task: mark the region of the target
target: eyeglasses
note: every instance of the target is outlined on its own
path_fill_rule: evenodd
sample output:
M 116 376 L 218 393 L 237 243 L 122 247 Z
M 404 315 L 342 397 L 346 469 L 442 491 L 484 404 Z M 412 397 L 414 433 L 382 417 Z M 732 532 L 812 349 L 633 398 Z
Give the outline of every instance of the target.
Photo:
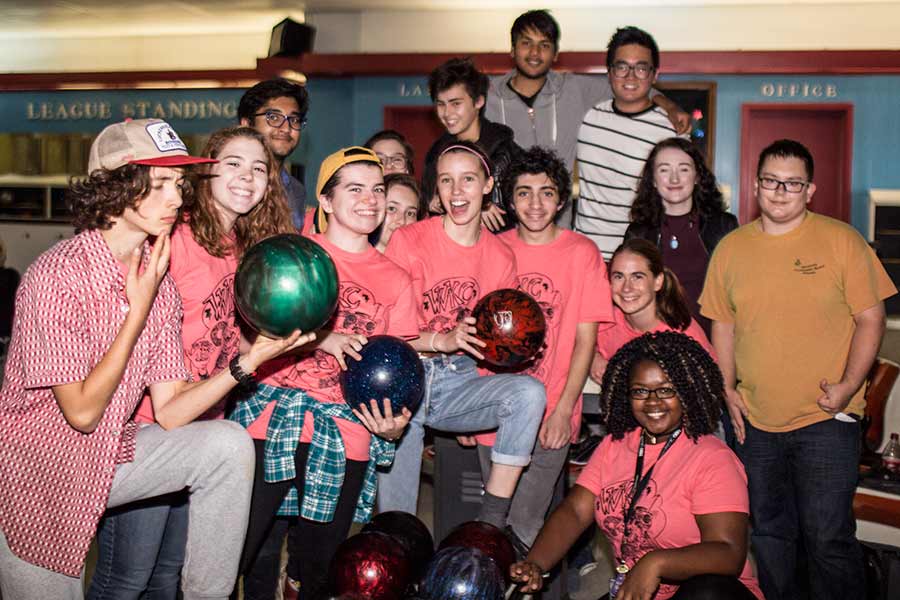
M 769 177 L 758 177 L 759 186 L 770 191 L 776 191 L 782 186 L 787 193 L 801 193 L 809 184 L 809 182 L 796 180 L 784 181 Z
M 652 390 L 650 389 L 639 387 L 629 389 L 629 395 L 632 399 L 639 400 L 647 400 L 652 393 L 660 400 L 668 399 L 676 396 L 677 392 L 673 387 L 660 387 Z
M 274 128 L 280 128 L 286 120 L 292 130 L 302 130 L 307 124 L 307 119 L 296 115 L 287 116 L 279 112 L 271 111 L 266 111 L 261 113 L 257 113 L 253 116 L 264 116 L 267 124 Z
M 391 168 L 404 169 L 407 164 L 407 158 L 403 155 L 385 155 L 380 153 L 376 153 L 383 166 L 387 168 Z
M 612 72 L 616 78 L 627 78 L 632 71 L 635 77 L 640 80 L 644 80 L 648 79 L 655 69 L 652 65 L 642 62 L 632 65 L 624 61 L 620 61 L 612 64 Z

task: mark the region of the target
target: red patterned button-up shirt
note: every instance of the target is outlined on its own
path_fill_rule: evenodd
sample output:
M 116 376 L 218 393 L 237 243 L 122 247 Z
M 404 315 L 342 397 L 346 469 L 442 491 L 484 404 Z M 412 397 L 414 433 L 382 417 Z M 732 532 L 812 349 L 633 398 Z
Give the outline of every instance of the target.
M 0 399 L 0 526 L 12 551 L 21 559 L 46 569 L 79 577 L 90 542 L 105 508 L 117 464 L 133 460 L 136 426 L 130 418 L 147 385 L 159 382 L 188 379 L 181 340 L 181 300 L 168 274 L 159 286 L 157 296 L 120 382 L 95 431 L 86 435 L 68 425 L 53 395 L 52 387 L 85 380 L 113 343 L 129 310 L 122 270 L 99 231 L 88 231 L 60 243 L 39 257 L 26 273 L 17 292 L 15 319 Z

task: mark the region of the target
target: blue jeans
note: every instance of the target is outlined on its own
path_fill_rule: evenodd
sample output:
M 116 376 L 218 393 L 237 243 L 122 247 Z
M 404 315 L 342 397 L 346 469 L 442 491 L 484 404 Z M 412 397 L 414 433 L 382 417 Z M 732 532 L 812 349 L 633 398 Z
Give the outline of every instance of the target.
M 399 510 L 416 514 L 425 425 L 444 432 L 469 433 L 497 429 L 496 441 L 491 454 L 492 463 L 523 467 L 529 464 L 536 437 L 543 415 L 546 402 L 545 391 L 542 384 L 530 376 L 505 374 L 479 376 L 474 359 L 465 355 L 441 355 L 422 359 L 425 372 L 426 389 L 425 397 L 398 446 L 393 464 L 389 470 L 378 474 L 378 511 Z
M 182 566 L 184 562 L 188 523 L 188 505 L 186 493 L 177 493 L 130 504 L 118 509 L 111 509 L 102 520 L 98 530 L 98 542 L 99 554 L 96 567 L 87 596 L 87 600 L 175 600 L 179 587 Z
M 808 587 L 809 597 L 818 600 L 862 600 L 865 592 L 865 579 L 861 549 L 855 535 L 856 527 L 852 504 L 858 477 L 860 442 L 860 424 L 829 419 L 794 431 L 774 433 L 759 430 L 746 423 L 746 440 L 736 448 L 748 475 L 753 550 L 758 566 L 759 582 L 767 600 L 792 600 L 803 596 Z M 797 573 L 798 553 L 802 548 L 806 555 L 808 581 L 800 581 Z

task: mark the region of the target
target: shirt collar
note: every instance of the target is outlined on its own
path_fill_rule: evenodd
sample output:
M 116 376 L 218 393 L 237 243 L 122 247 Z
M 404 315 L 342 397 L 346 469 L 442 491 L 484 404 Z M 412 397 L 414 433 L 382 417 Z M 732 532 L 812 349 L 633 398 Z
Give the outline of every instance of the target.
M 117 291 L 123 290 L 125 286 L 125 277 L 121 269 L 120 262 L 116 259 L 99 230 L 93 229 L 80 234 L 85 265 L 85 273 L 91 273 L 91 280 L 96 290 L 101 293 L 108 293 L 111 289 Z M 147 258 L 146 241 L 143 250 L 143 260 Z

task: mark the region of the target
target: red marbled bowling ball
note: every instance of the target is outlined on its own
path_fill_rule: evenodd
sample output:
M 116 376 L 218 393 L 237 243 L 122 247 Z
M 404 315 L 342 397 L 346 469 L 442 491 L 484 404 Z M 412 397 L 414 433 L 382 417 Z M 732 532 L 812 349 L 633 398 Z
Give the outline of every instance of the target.
M 378 532 L 368 532 L 355 535 L 344 541 L 338 548 L 331 562 L 329 570 L 329 592 L 335 597 L 360 597 L 369 600 L 401 600 L 410 581 L 411 569 L 409 560 L 399 543 L 386 534 Z
M 479 300 L 474 309 L 472 315 L 476 320 L 476 337 L 485 342 L 486 346 L 479 349 L 487 362 L 493 365 L 506 368 L 518 367 L 534 358 L 543 345 L 546 331 L 546 324 L 543 312 L 537 302 L 526 293 L 512 289 L 499 289 L 488 294 Z
M 458 546 L 477 549 L 494 561 L 509 584 L 509 567 L 515 562 L 515 553 L 512 543 L 503 531 L 495 526 L 488 523 L 477 521 L 469 521 L 458 526 L 452 530 L 439 545 L 439 550 L 451 547 Z

